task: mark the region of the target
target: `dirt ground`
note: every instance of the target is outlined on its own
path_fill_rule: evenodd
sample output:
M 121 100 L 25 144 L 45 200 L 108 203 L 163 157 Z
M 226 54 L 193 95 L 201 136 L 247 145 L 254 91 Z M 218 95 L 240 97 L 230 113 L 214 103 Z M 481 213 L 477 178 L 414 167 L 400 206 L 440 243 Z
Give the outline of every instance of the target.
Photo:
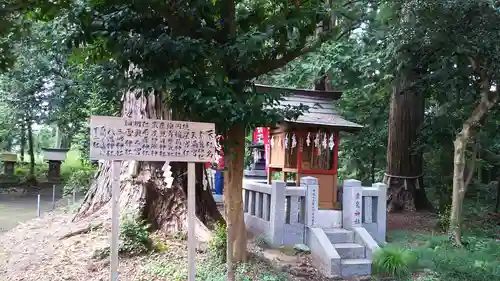
M 109 264 L 108 259 L 95 261 L 92 257 L 96 251 L 109 245 L 110 221 L 105 220 L 101 229 L 72 236 L 68 238 L 62 238 L 68 234 L 88 226 L 89 222 L 71 222 L 73 215 L 68 213 L 66 208 L 61 208 L 54 212 L 46 213 L 40 218 L 36 218 L 36 207 L 31 206 L 32 198 L 26 198 L 16 203 L 3 199 L 0 203 L 7 212 L 0 211 L 2 216 L 2 221 L 0 225 L 6 229 L 22 221 L 18 226 L 0 235 L 0 281 L 50 281 L 69 280 L 80 281 L 107 280 L 109 276 Z M 345 280 L 341 278 L 328 279 L 323 277 L 311 264 L 311 259 L 309 255 L 294 256 L 283 250 L 261 250 L 250 240 L 249 245 L 250 252 L 261 259 L 270 261 L 273 267 L 290 273 L 290 280 L 318 281 L 331 280 Z M 173 258 L 181 267 L 188 263 L 185 260 L 187 256 L 185 242 L 168 242 L 169 250 L 159 255 L 142 256 L 134 258 L 124 258 L 120 260 L 121 281 L 154 280 L 184 280 L 166 277 L 159 279 L 153 277 L 148 279 L 148 268 L 156 262 L 163 262 Z M 432 228 L 434 218 L 429 214 L 419 214 L 411 216 L 400 214 L 388 214 L 388 230 L 426 231 Z M 50 209 L 51 200 L 45 200 L 45 210 Z M 352 279 L 356 280 L 371 280 L 369 279 Z M 8 227 L 3 221 L 9 222 Z
M 24 222 L 37 217 L 37 194 L 39 193 L 41 198 L 41 213 L 52 211 L 52 188 L 46 188 L 39 191 L 40 192 L 29 193 L 23 196 L 8 195 L 0 194 L 0 233 L 8 231 L 16 227 L 19 223 Z M 56 208 L 64 206 L 68 204 L 68 200 L 62 199 L 62 187 L 56 187 Z
M 398 230 L 406 231 L 419 232 L 431 232 L 434 228 L 436 224 L 437 219 L 435 214 L 427 212 L 418 212 L 416 213 L 391 213 L 387 215 L 387 232 Z

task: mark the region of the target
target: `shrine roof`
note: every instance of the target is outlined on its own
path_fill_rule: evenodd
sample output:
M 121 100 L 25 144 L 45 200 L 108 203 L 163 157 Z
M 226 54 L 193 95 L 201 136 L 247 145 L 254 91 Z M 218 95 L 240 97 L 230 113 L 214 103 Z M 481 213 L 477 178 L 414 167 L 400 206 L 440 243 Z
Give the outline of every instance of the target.
M 284 96 L 280 104 L 282 106 L 300 106 L 301 104 L 308 107 L 309 109 L 305 111 L 295 120 L 287 120 L 287 122 L 294 123 L 312 125 L 317 125 L 329 127 L 335 127 L 343 129 L 347 131 L 355 131 L 363 128 L 363 126 L 345 119 L 341 116 L 335 107 L 334 101 L 341 97 L 341 91 L 328 91 L 308 90 L 298 89 L 282 88 L 263 85 L 255 85 L 257 91 L 262 92 L 278 91 L 291 94 Z

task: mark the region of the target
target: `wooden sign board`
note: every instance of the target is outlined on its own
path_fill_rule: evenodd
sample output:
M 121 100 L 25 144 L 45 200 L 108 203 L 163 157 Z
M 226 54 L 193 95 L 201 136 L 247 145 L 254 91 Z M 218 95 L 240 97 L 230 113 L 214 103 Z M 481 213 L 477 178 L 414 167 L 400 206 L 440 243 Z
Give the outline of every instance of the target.
M 188 122 L 150 119 L 141 119 L 137 120 L 117 117 L 97 116 L 92 116 L 90 122 L 91 137 L 90 142 L 90 160 L 119 160 L 189 162 L 213 162 L 215 158 L 215 125 L 211 123 Z
M 112 160 L 112 229 L 110 273 L 110 280 L 118 281 L 119 214 L 120 178 L 121 161 L 133 160 L 138 161 L 183 162 L 188 162 L 188 262 L 188 281 L 194 281 L 196 272 L 195 251 L 196 241 L 194 224 L 195 220 L 195 162 L 214 162 L 216 154 L 215 124 L 211 123 L 203 123 L 165 120 L 149 119 L 136 119 L 102 116 L 91 116 L 90 123 L 90 160 Z

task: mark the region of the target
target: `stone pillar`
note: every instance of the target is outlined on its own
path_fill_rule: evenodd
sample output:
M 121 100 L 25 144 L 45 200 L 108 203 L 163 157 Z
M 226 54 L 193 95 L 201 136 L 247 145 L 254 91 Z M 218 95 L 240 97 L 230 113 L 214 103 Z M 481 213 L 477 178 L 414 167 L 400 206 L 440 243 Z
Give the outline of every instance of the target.
M 344 181 L 343 186 L 343 201 L 342 218 L 343 228 L 350 230 L 356 227 L 362 227 L 362 189 L 361 182 L 353 179 L 349 179 Z
M 274 247 L 278 247 L 282 245 L 283 241 L 285 221 L 285 193 L 286 183 L 282 181 L 273 181 L 271 186 L 270 211 L 270 217 L 268 235 L 269 243 Z
M 313 177 L 302 177 L 300 181 L 300 186 L 305 187 L 306 191 L 306 200 L 305 223 L 307 227 L 313 227 L 316 225 L 316 221 L 318 210 L 318 187 L 319 183 L 317 179 Z
M 376 204 L 377 206 L 375 222 L 377 223 L 377 237 L 375 237 L 378 243 L 384 243 L 386 239 L 387 210 L 386 208 L 387 202 L 387 185 L 383 183 L 376 183 L 371 186 L 377 188 L 378 192 L 377 202 Z

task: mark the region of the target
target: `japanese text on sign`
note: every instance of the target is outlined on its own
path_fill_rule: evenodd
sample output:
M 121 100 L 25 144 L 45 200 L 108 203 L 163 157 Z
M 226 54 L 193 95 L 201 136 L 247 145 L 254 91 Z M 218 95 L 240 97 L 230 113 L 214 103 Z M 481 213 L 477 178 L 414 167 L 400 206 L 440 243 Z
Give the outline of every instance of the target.
M 215 160 L 215 125 L 211 123 L 203 123 L 148 119 L 133 119 L 114 117 L 92 116 L 90 123 L 90 159 L 95 160 L 126 160 L 149 161 L 194 162 L 209 162 Z
M 355 202 L 354 219 L 354 224 L 357 225 L 361 224 L 361 213 L 362 209 L 361 204 L 361 197 L 360 193 L 356 193 L 355 198 Z

